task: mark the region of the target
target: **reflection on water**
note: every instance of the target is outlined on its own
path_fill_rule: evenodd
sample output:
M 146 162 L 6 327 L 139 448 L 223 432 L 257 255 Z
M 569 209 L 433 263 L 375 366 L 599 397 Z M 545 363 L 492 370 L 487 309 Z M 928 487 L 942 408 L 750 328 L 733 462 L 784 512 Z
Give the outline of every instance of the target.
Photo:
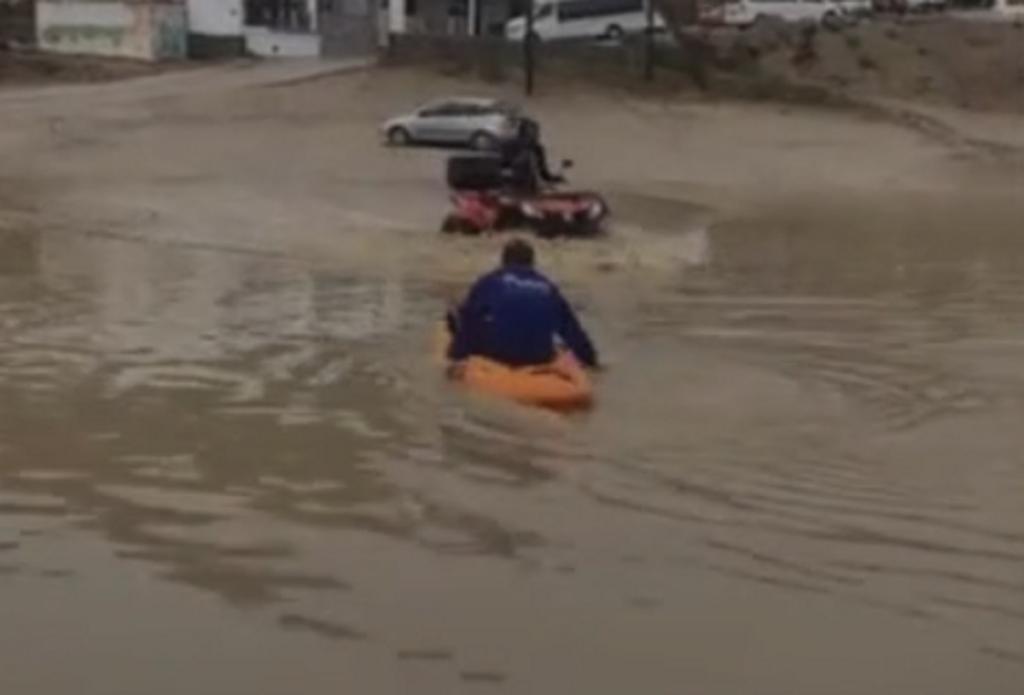
M 629 237 L 607 250 L 557 245 L 544 250 L 582 304 L 615 367 L 600 377 L 601 406 L 591 414 L 566 418 L 469 397 L 446 386 L 429 356 L 430 331 L 451 292 L 451 273 L 421 264 L 339 271 L 280 258 L 53 234 L 3 234 L 0 245 L 0 583 L 20 607 L 0 630 L 0 681 L 8 691 L 36 683 L 36 692 L 109 692 L 96 679 L 117 658 L 91 646 L 41 683 L 25 661 L 43 645 L 74 653 L 83 636 L 41 628 L 29 607 L 49 605 L 59 584 L 61 614 L 103 625 L 95 644 L 127 639 L 152 652 L 202 660 L 210 640 L 234 655 L 193 670 L 198 691 L 280 692 L 281 677 L 307 677 L 314 693 L 357 682 L 364 691 L 448 692 L 485 687 L 519 691 L 678 692 L 679 677 L 707 692 L 750 692 L 755 683 L 779 683 L 779 692 L 930 692 L 1016 692 L 1024 674 L 1024 475 L 1019 428 L 1024 407 L 1024 247 L 1013 215 L 933 204 L 773 212 L 763 218 L 722 223 L 703 235 Z M 127 669 L 148 692 L 176 692 L 153 663 Z M 606 263 L 631 243 L 663 265 Z M 698 248 L 690 265 L 668 249 Z

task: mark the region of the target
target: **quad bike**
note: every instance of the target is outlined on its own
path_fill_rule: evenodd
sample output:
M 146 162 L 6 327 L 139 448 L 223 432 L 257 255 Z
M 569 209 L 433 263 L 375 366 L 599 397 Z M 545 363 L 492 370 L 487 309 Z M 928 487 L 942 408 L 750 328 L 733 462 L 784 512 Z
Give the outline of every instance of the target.
M 544 238 L 565 237 L 591 237 L 600 235 L 609 212 L 608 204 L 596 193 L 576 191 L 559 191 L 553 187 L 535 192 L 524 190 L 511 184 L 509 174 L 504 171 L 498 158 L 491 156 L 457 156 L 448 160 L 448 183 L 452 190 L 451 200 L 454 208 L 445 219 L 442 228 L 443 232 L 473 235 L 491 231 L 501 231 L 511 229 L 529 229 Z M 571 168 L 573 162 L 565 161 L 562 169 Z

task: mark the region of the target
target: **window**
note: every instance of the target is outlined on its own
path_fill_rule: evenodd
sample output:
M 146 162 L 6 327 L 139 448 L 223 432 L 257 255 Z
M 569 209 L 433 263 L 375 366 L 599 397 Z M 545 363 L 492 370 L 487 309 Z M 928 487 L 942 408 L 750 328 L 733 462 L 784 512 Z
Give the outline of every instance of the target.
M 640 12 L 644 11 L 644 0 L 569 0 L 558 4 L 558 12 L 560 20 L 567 21 L 604 16 Z
M 249 26 L 261 26 L 274 29 L 287 30 L 308 31 L 311 27 L 311 23 L 307 3 L 303 0 L 245 0 L 245 23 Z
M 539 6 L 535 12 L 534 19 L 539 20 L 545 19 L 552 16 L 554 13 L 554 4 L 545 4 L 540 6 Z
M 494 103 L 492 110 L 493 112 L 509 116 L 517 116 L 519 113 L 519 108 L 514 104 L 502 101 Z
M 443 104 L 432 104 L 422 108 L 418 113 L 419 117 L 424 118 L 432 118 L 440 116 L 445 105 Z
M 477 107 L 471 104 L 457 103 L 453 102 L 445 105 L 442 107 L 440 115 L 449 117 L 454 116 L 464 116 L 471 115 Z
M 427 106 L 419 112 L 419 116 L 423 118 L 434 118 L 471 115 L 473 109 L 478 107 L 474 105 L 456 102 L 444 102 Z

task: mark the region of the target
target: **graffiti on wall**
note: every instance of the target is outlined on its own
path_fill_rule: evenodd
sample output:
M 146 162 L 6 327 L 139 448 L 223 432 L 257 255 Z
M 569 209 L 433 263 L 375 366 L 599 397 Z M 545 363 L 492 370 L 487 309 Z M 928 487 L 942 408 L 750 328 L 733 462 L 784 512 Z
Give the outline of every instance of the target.
M 49 25 L 42 28 L 41 37 L 44 45 L 54 45 L 66 43 L 77 43 L 102 41 L 118 47 L 124 42 L 129 28 L 97 25 Z
M 149 60 L 185 57 L 187 49 L 187 25 L 184 5 L 152 2 L 130 2 L 126 0 L 39 0 L 38 36 L 41 47 L 48 50 L 98 55 L 122 56 Z

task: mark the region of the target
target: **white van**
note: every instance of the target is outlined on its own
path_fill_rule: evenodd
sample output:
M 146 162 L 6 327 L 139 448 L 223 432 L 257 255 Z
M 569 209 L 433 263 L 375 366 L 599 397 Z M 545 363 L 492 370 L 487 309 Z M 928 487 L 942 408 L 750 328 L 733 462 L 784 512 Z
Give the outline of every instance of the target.
M 581 38 L 599 38 L 619 40 L 627 34 L 644 31 L 647 25 L 645 0 L 536 0 L 534 10 L 533 33 L 542 40 Z M 526 30 L 526 18 L 521 16 L 509 20 L 505 27 L 506 38 L 515 41 L 523 41 Z M 655 28 L 662 29 L 665 23 L 655 14 Z
M 818 24 L 827 24 L 831 22 L 840 22 L 846 17 L 846 13 L 841 5 L 834 0 L 723 0 L 716 2 L 703 4 L 700 15 L 700 22 L 706 25 L 749 26 L 764 18 L 773 18 L 788 22 L 802 22 Z
M 995 0 L 991 9 L 1000 16 L 1011 19 L 1020 19 L 1024 20 L 1024 0 Z

